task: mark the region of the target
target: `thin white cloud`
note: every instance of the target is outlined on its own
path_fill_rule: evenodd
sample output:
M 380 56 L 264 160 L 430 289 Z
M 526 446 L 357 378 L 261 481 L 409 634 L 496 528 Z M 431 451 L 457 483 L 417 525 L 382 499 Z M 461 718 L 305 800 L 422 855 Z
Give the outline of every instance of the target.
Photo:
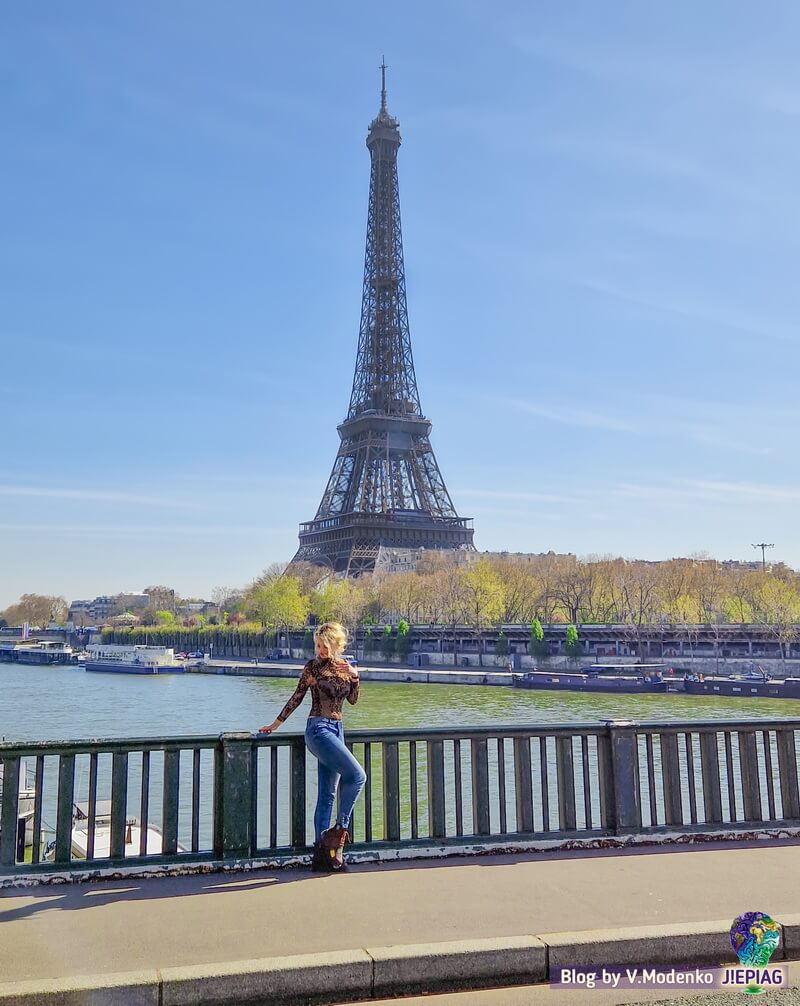
M 735 61 L 735 72 L 731 72 L 731 61 L 727 66 L 715 65 L 704 58 L 701 62 L 682 59 L 672 50 L 668 63 L 655 52 L 629 46 L 623 48 L 595 38 L 584 45 L 552 35 L 518 32 L 513 34 L 512 45 L 524 53 L 546 62 L 605 82 L 632 85 L 666 91 L 672 96 L 689 96 L 693 102 L 705 100 L 713 104 L 728 104 L 735 109 L 746 107 L 792 117 L 800 115 L 800 95 L 791 76 L 779 78 L 771 66 L 743 65 L 743 60 Z
M 180 500 L 169 497 L 144 495 L 130 492 L 84 488 L 79 489 L 56 487 L 49 488 L 20 485 L 0 485 L 0 496 L 32 498 L 50 498 L 85 501 L 118 503 L 171 508 L 198 508 L 198 503 L 193 500 Z
M 734 502 L 747 502 L 760 501 L 779 504 L 800 502 L 800 487 L 757 484 L 746 482 L 735 482 L 704 480 L 693 480 L 689 484 L 696 487 L 700 491 L 706 491 L 727 497 Z
M 732 482 L 717 480 L 682 479 L 667 485 L 653 485 L 629 483 L 622 483 L 607 490 L 611 495 L 647 500 L 667 502 L 711 502 L 718 504 L 723 502 L 742 503 L 751 503 L 756 502 L 778 504 L 800 502 L 800 487 L 788 486 L 761 485 L 745 482 Z M 594 490 L 587 490 L 588 493 L 594 494 Z
M 520 491 L 489 490 L 469 488 L 458 488 L 453 490 L 453 495 L 460 497 L 496 499 L 527 502 L 578 502 L 578 498 L 574 496 L 536 492 Z
M 92 536 L 101 537 L 166 535 L 193 536 L 246 534 L 251 535 L 267 534 L 286 535 L 295 535 L 298 527 L 270 527 L 231 525 L 190 526 L 184 525 L 151 526 L 145 525 L 88 525 L 17 523 L 0 523 L 0 531 L 27 531 L 39 533 L 49 533 Z
M 577 409 L 570 406 L 564 407 L 542 405 L 518 399 L 507 399 L 505 404 L 516 410 L 537 416 L 556 423 L 585 428 L 596 429 L 602 429 L 633 433 L 640 432 L 640 427 L 626 420 L 606 414 Z
M 711 302 L 683 298 L 680 294 L 672 295 L 660 293 L 652 294 L 624 287 L 596 278 L 573 279 L 576 285 L 611 298 L 662 312 L 676 315 L 757 336 L 800 345 L 800 328 L 783 324 L 773 319 L 766 319 L 737 312 L 733 313 Z

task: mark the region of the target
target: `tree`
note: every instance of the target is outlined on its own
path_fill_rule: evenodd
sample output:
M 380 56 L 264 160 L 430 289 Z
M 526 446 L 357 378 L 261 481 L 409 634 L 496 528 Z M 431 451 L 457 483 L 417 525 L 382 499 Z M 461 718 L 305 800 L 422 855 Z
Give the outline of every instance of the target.
M 637 651 L 640 661 L 644 656 L 645 639 L 648 627 L 653 623 L 657 599 L 657 574 L 653 566 L 645 562 L 625 562 L 618 586 L 620 598 L 621 620 L 636 641 Z
M 260 576 L 253 582 L 253 587 L 268 586 L 276 582 L 283 577 L 286 572 L 288 563 L 283 562 L 274 562 L 264 569 Z
M 508 655 L 509 651 L 509 645 L 508 640 L 502 630 L 500 630 L 495 646 L 495 655 L 499 657 L 504 657 Z
M 392 630 L 390 625 L 385 625 L 381 638 L 381 652 L 384 660 L 389 660 L 394 652 L 395 646 L 395 641 L 391 634 Z
M 391 615 L 399 615 L 410 623 L 419 621 L 420 608 L 424 601 L 424 578 L 415 572 L 391 573 L 374 578 L 377 596 L 383 611 Z
M 276 633 L 283 630 L 288 638 L 289 630 L 300 628 L 306 624 L 310 606 L 310 599 L 301 593 L 299 580 L 294 577 L 287 575 L 259 585 L 251 592 L 250 609 L 255 613 L 263 627 L 272 629 Z
M 483 645 L 483 633 L 486 627 L 497 622 L 502 612 L 503 602 L 502 584 L 488 561 L 480 557 L 464 576 L 464 591 L 466 598 L 465 608 L 470 626 L 477 639 L 479 658 L 479 663 L 482 667 Z
M 226 612 L 237 610 L 244 598 L 244 591 L 238 588 L 220 586 L 213 589 L 211 596 L 212 600 L 222 616 Z
M 155 624 L 159 626 L 166 626 L 173 627 L 177 626 L 177 622 L 175 614 L 170 611 L 155 611 Z
M 584 609 L 590 605 L 594 584 L 593 580 L 594 574 L 593 564 L 579 562 L 573 557 L 569 557 L 560 562 L 560 570 L 552 590 L 553 594 L 561 604 L 566 617 L 573 623 L 581 621 Z
M 566 626 L 565 639 L 565 653 L 569 659 L 574 659 L 578 657 L 582 654 L 582 646 L 579 639 L 577 630 L 574 625 L 570 624 Z
M 370 605 L 371 600 L 365 586 L 352 580 L 342 578 L 328 580 L 312 593 L 310 610 L 320 622 L 337 621 L 344 625 L 349 635 L 353 635 L 361 619 Z
M 312 657 L 314 653 L 314 642 L 312 630 L 307 628 L 305 631 L 303 641 L 303 649 L 304 655 L 308 658 Z
M 293 576 L 300 581 L 302 593 L 310 595 L 321 586 L 323 582 L 330 577 L 330 570 L 326 567 L 303 560 L 288 563 L 285 570 L 286 573 Z
M 26 622 L 45 628 L 51 621 L 61 625 L 66 621 L 67 611 L 67 605 L 64 597 L 43 595 L 29 593 L 22 595 L 19 601 L 4 612 L 4 617 L 9 625 L 20 625 Z
M 754 595 L 754 608 L 756 619 L 778 642 L 781 659 L 785 662 L 788 648 L 798 637 L 800 618 L 800 595 L 791 583 L 773 576 L 771 572 L 759 574 L 759 583 Z
M 539 618 L 534 618 L 530 626 L 529 653 L 536 660 L 544 660 L 548 658 L 550 654 L 549 645 L 545 642 L 544 631 Z
M 363 649 L 365 657 L 374 653 L 376 646 L 376 641 L 371 626 L 368 626 L 364 634 L 363 641 Z
M 535 572 L 535 567 L 531 562 L 529 557 L 521 558 L 507 554 L 488 560 L 503 586 L 503 610 L 500 617 L 501 624 L 514 624 L 526 621 L 534 614 L 539 589 L 539 585 Z
M 396 652 L 402 662 L 407 658 L 411 643 L 410 624 L 402 618 L 398 624 L 395 645 Z

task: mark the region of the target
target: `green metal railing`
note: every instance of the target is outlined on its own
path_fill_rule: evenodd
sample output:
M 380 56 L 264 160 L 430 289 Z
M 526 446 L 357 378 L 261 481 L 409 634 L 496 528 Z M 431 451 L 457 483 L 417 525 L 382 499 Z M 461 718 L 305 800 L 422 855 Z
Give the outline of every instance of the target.
M 800 793 L 798 789 L 798 719 L 646 723 L 619 721 L 598 724 L 347 731 L 346 743 L 367 772 L 367 782 L 351 821 L 352 850 L 501 846 L 517 841 L 766 829 L 800 825 Z M 86 870 L 112 866 L 168 865 L 278 858 L 305 852 L 313 840 L 313 812 L 316 799 L 316 760 L 307 753 L 303 734 L 265 735 L 231 732 L 220 736 L 0 744 L 0 876 Z M 20 789 L 24 776 L 33 781 L 33 792 Z

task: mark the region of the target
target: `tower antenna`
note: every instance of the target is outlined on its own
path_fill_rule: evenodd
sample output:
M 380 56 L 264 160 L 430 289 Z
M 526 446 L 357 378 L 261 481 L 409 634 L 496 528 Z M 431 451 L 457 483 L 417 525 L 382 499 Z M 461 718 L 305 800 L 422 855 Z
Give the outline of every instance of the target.
M 382 63 L 380 67 L 381 71 L 382 88 L 381 91 L 381 112 L 387 112 L 386 95 L 386 71 L 387 67 L 385 63 L 385 55 L 382 58 Z
M 768 548 L 775 548 L 774 544 L 770 543 L 755 543 L 751 546 L 757 549 L 761 548 L 762 554 L 762 571 L 765 571 L 766 567 L 765 562 L 765 550 Z

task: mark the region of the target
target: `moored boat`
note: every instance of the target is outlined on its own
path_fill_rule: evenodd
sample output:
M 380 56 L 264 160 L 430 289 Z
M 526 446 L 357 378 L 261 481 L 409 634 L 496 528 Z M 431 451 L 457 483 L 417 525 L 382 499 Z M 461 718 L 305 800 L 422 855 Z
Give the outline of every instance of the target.
M 756 697 L 800 699 L 800 678 L 789 678 L 777 680 L 765 677 L 759 678 L 749 677 L 695 676 L 684 679 L 683 686 L 685 693 L 697 695 L 718 695 L 734 697 L 752 698 Z
M 94 842 L 92 852 L 92 859 L 109 858 L 111 849 L 111 801 L 97 801 L 94 828 Z M 71 855 L 73 859 L 87 859 L 89 854 L 90 836 L 88 804 L 80 803 L 75 806 L 75 816 L 71 836 Z M 124 845 L 124 856 L 127 858 L 141 856 L 143 830 L 140 820 L 135 817 L 128 817 L 125 822 Z M 148 823 L 145 830 L 144 847 L 144 855 L 161 855 L 163 848 L 163 833 L 156 825 Z M 45 859 L 53 861 L 55 853 L 54 843 L 50 844 L 45 854 Z M 182 853 L 188 850 L 178 843 L 177 852 Z
M 128 646 L 112 644 L 93 644 L 87 647 L 88 657 L 84 664 L 86 671 L 139 674 L 180 673 L 185 671 L 185 665 L 175 659 L 173 648 L 141 645 Z
M 605 676 L 579 672 L 568 672 L 535 670 L 512 675 L 512 686 L 531 689 L 566 690 L 616 694 L 623 693 L 642 693 L 657 692 L 662 693 L 668 691 L 668 682 L 657 673 L 653 674 Z
M 75 663 L 77 658 L 70 644 L 56 640 L 35 640 L 28 642 L 8 642 L 0 643 L 0 660 L 7 662 L 40 665 L 65 664 Z

